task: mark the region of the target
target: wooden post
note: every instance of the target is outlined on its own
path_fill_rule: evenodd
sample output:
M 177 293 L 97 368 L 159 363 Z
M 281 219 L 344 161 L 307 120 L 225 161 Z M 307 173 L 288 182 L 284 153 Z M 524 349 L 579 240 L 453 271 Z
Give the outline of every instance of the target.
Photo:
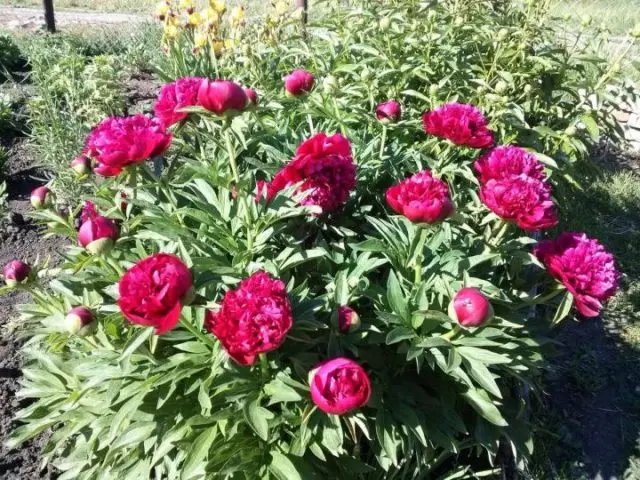
M 46 25 L 47 30 L 52 33 L 56 32 L 55 22 L 53 0 L 43 0 L 44 9 L 44 13 Z
M 296 6 L 297 8 L 301 8 L 303 10 L 302 17 L 302 22 L 305 26 L 306 25 L 308 16 L 308 0 L 296 0 Z

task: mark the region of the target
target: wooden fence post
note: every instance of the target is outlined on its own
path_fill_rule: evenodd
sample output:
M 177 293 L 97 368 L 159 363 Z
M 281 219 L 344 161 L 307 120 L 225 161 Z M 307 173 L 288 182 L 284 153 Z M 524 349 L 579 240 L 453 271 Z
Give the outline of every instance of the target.
M 53 0 L 43 0 L 44 9 L 44 13 L 46 25 L 47 30 L 52 33 L 56 32 L 55 22 Z
M 296 0 L 296 6 L 297 8 L 301 8 L 303 10 L 302 17 L 302 22 L 305 26 L 306 25 L 308 17 L 308 0 Z

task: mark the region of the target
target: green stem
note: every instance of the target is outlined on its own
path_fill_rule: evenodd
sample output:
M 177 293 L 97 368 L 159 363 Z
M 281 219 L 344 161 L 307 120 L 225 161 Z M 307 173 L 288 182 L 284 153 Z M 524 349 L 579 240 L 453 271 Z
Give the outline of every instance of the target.
M 135 201 L 137 198 L 137 168 L 133 167 L 131 170 L 129 178 L 129 185 L 132 190 L 132 197 Z
M 451 340 L 461 331 L 461 327 L 457 324 L 455 327 L 446 333 L 441 335 L 440 337 L 446 340 Z
M 307 114 L 307 119 L 309 126 L 310 130 L 310 134 L 313 135 L 315 131 L 315 130 L 312 119 L 310 114 Z
M 268 363 L 267 354 L 262 352 L 259 356 L 260 365 L 262 377 L 265 382 L 269 377 L 269 367 Z
M 182 326 L 193 335 L 201 341 L 206 344 L 213 346 L 215 342 L 214 343 L 213 337 L 204 334 L 197 329 L 188 321 L 182 317 L 181 317 L 179 322 L 181 326 Z
M 492 231 L 492 237 L 490 240 L 490 244 L 496 247 L 499 246 L 506 234 L 509 228 L 509 223 L 501 219 L 500 219 L 498 224 Z
M 151 354 L 154 354 L 156 350 L 158 343 L 159 336 L 154 334 L 154 335 L 151 336 L 150 341 L 150 350 Z
M 386 141 L 387 133 L 387 127 L 384 123 L 382 127 L 383 128 L 382 132 L 382 136 L 380 148 L 379 155 L 380 160 L 384 159 L 383 158 Z

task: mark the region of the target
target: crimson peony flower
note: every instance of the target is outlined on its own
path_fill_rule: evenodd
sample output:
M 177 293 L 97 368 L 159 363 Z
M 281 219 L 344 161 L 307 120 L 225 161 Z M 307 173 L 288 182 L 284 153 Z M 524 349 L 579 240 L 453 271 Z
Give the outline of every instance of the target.
M 504 220 L 514 222 L 521 228 L 528 231 L 534 231 L 554 227 L 558 222 L 554 203 L 551 198 L 550 187 L 544 182 L 523 174 L 500 180 L 490 180 L 480 188 L 480 198 L 485 205 Z
M 338 326 L 339 330 L 343 333 L 348 333 L 357 331 L 361 327 L 361 322 L 359 316 L 355 310 L 350 307 L 346 306 L 340 306 L 338 309 Z
M 111 249 L 114 243 L 119 237 L 118 229 L 114 220 L 98 215 L 95 206 L 91 201 L 86 201 L 81 216 L 81 224 L 78 235 L 78 240 L 81 246 L 85 248 L 92 254 L 98 254 L 106 252 Z
M 163 253 L 157 253 L 138 262 L 126 272 L 119 282 L 119 297 L 118 304 L 124 316 L 132 323 L 155 327 L 157 335 L 161 335 L 173 329 L 179 321 L 182 305 L 192 292 L 192 276 L 186 265 L 176 256 Z
M 361 407 L 367 404 L 371 395 L 371 387 L 368 375 L 359 364 L 347 358 L 339 357 L 324 362 L 317 366 L 310 374 L 310 388 L 312 400 L 321 410 L 327 413 L 340 415 Z
M 585 233 L 564 232 L 555 239 L 542 241 L 534 248 L 534 254 L 545 265 L 551 276 L 562 283 L 573 296 L 578 311 L 585 317 L 594 317 L 598 316 L 603 307 L 602 303 L 614 295 L 618 287 L 619 275 L 616 269 L 614 258 L 597 240 L 588 238 Z
M 159 93 L 158 98 L 154 106 L 154 112 L 156 117 L 161 120 L 166 128 L 187 118 L 188 113 L 179 110 L 183 108 L 197 105 L 199 88 L 204 79 L 197 77 L 185 77 L 179 79 L 174 82 L 166 84 L 162 87 Z
M 97 162 L 96 173 L 103 176 L 117 176 L 123 168 L 143 162 L 148 159 L 161 155 L 168 149 L 172 139 L 172 134 L 167 131 L 159 119 L 139 114 L 128 117 L 111 117 L 104 120 L 90 133 L 86 140 L 86 153 L 95 158 Z
M 243 88 L 237 84 L 231 81 L 221 80 L 213 80 L 215 81 L 204 80 L 201 84 L 198 93 L 198 104 L 217 115 L 222 115 L 226 114 L 233 115 L 245 109 L 248 101 L 247 96 Z
M 224 296 L 220 310 L 215 313 L 209 310 L 206 315 L 206 326 L 210 333 L 218 338 L 231 358 L 242 365 L 252 365 L 258 354 L 265 353 L 276 349 L 281 345 L 292 325 L 292 313 L 285 285 L 281 280 L 272 278 L 267 272 L 257 272 L 241 282 L 238 288 L 227 292 Z
M 243 88 L 244 91 L 248 101 L 247 104 L 249 106 L 254 106 L 258 104 L 258 95 L 255 89 L 247 88 Z
M 390 207 L 397 213 L 403 215 L 415 223 L 436 223 L 442 221 L 454 213 L 455 207 L 450 198 L 447 184 L 441 180 L 432 176 L 430 170 L 423 170 L 386 190 L 386 200 Z
M 492 179 L 499 180 L 513 176 L 525 175 L 541 181 L 545 181 L 546 177 L 543 164 L 531 153 L 517 146 L 508 145 L 506 146 L 499 146 L 482 155 L 474 164 L 475 170 L 479 173 L 481 183 L 485 183 Z
M 88 325 L 93 322 L 94 318 L 92 312 L 88 308 L 84 307 L 75 307 L 69 311 L 65 318 L 64 323 L 65 328 L 69 333 L 74 334 L 78 333 L 82 328 Z
M 75 158 L 71 163 L 71 167 L 75 172 L 78 176 L 82 176 L 87 175 L 91 172 L 91 159 L 83 154 Z
M 9 287 L 15 287 L 17 284 L 25 282 L 28 280 L 31 270 L 28 264 L 18 260 L 13 260 L 3 267 L 3 274 L 5 282 Z
M 491 304 L 481 291 L 476 288 L 467 287 L 459 290 L 449 305 L 448 312 L 450 317 L 463 327 L 477 327 L 489 322 L 493 318 L 494 314 L 493 308 Z
M 323 133 L 319 133 L 301 144 L 296 151 L 296 155 L 292 161 L 276 174 L 270 184 L 258 183 L 257 190 L 258 195 L 262 194 L 264 187 L 267 191 L 267 197 L 269 201 L 280 191 L 298 183 L 302 182 L 296 193 L 303 192 L 307 193 L 306 197 L 300 202 L 304 205 L 321 207 L 322 213 L 334 211 L 345 203 L 356 184 L 356 167 L 352 160 L 350 143 L 345 137 L 339 134 L 328 136 Z
M 49 189 L 44 186 L 35 188 L 30 195 L 30 202 L 34 208 L 39 209 L 44 207 L 48 202 Z
M 390 100 L 379 104 L 376 108 L 376 118 L 381 121 L 385 121 L 387 122 L 394 123 L 398 122 L 401 118 L 401 107 L 400 103 L 394 100 Z
M 284 79 L 285 89 L 290 95 L 299 96 L 307 93 L 311 91 L 314 85 L 314 76 L 313 74 L 302 69 L 297 69 L 292 72 Z
M 492 132 L 487 127 L 487 122 L 483 115 L 475 106 L 471 105 L 456 103 L 448 103 L 432 111 L 423 114 L 423 122 L 425 131 L 430 134 L 438 137 L 445 138 L 456 144 L 474 148 L 486 148 L 491 146 L 494 141 Z

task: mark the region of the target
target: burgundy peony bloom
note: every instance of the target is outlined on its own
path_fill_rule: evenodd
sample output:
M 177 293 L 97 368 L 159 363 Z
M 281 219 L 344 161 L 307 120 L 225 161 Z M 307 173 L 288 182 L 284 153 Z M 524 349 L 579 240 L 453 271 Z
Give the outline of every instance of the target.
M 114 220 L 105 217 L 97 214 L 94 203 L 87 201 L 81 215 L 81 224 L 78 235 L 78 240 L 81 246 L 87 249 L 90 253 L 97 254 L 103 253 L 111 249 L 114 243 L 119 237 L 118 229 Z
M 491 304 L 481 291 L 476 288 L 467 287 L 459 290 L 449 305 L 448 313 L 450 317 L 463 327 L 477 327 L 489 322 L 493 318 L 494 314 L 493 308 Z
M 161 120 L 140 114 L 127 117 L 111 117 L 104 120 L 90 133 L 86 140 L 86 153 L 97 160 L 95 172 L 103 176 L 117 176 L 123 168 L 143 162 L 148 159 L 161 155 L 168 149 L 172 139 L 171 133 L 167 132 Z
M 376 118 L 381 121 L 385 121 L 387 122 L 394 123 L 398 122 L 401 118 L 401 107 L 400 103 L 394 100 L 390 100 L 379 104 L 376 108 Z
M 232 115 L 244 110 L 248 102 L 247 96 L 243 88 L 239 85 L 231 81 L 221 80 L 213 80 L 215 81 L 204 80 L 201 84 L 198 93 L 198 104 L 217 115 L 221 115 L 228 114 Z
M 158 98 L 154 106 L 154 110 L 155 116 L 163 122 L 166 127 L 173 125 L 188 117 L 188 113 L 179 110 L 183 108 L 197 105 L 198 101 L 198 92 L 203 79 L 199 77 L 185 77 L 179 79 L 174 82 L 166 84 L 162 87 L 159 93 Z
M 397 213 L 403 215 L 415 223 L 436 223 L 442 221 L 454 213 L 455 207 L 450 198 L 447 184 L 441 180 L 432 176 L 430 170 L 423 170 L 386 190 L 386 200 L 390 207 Z
M 88 308 L 84 307 L 76 307 L 71 309 L 65 318 L 64 323 L 65 328 L 69 333 L 74 334 L 78 333 L 82 328 L 88 325 L 93 322 L 94 318 L 92 312 Z
M 75 172 L 78 176 L 82 176 L 87 175 L 91 172 L 91 159 L 83 154 L 75 158 L 71 163 L 71 167 Z
M 307 192 L 307 196 L 302 201 L 302 205 L 311 205 L 320 207 L 323 213 L 334 211 L 345 203 L 356 184 L 356 167 L 352 159 L 350 143 L 345 137 L 339 134 L 328 136 L 323 133 L 319 133 L 301 144 L 297 149 L 295 158 L 281 170 L 277 174 L 269 184 L 259 183 L 257 187 L 257 192 L 260 196 L 266 186 L 268 200 L 272 199 L 276 193 L 298 183 L 302 182 L 297 192 Z
M 517 146 L 507 145 L 509 146 L 499 146 L 482 155 L 474 164 L 475 170 L 479 175 L 481 183 L 485 183 L 492 179 L 499 180 L 513 176 L 525 175 L 541 181 L 546 180 L 543 164 L 537 159 L 535 155 Z
M 339 330 L 343 333 L 348 333 L 357 331 L 361 327 L 361 322 L 359 316 L 355 310 L 348 306 L 340 306 L 338 309 L 338 324 Z
M 44 186 L 35 188 L 30 195 L 30 202 L 34 208 L 39 209 L 44 207 L 47 203 L 49 192 L 50 192 L 48 188 Z
M 361 407 L 367 404 L 371 395 L 371 387 L 369 377 L 363 368 L 355 361 L 340 357 L 323 362 L 312 371 L 310 377 L 310 388 L 312 400 L 321 410 L 327 413 L 340 415 Z
M 157 335 L 161 335 L 173 329 L 179 320 L 183 303 L 190 294 L 192 286 L 192 276 L 186 265 L 176 256 L 163 253 L 157 253 L 138 262 L 125 273 L 119 283 L 119 290 L 120 296 L 118 304 L 124 316 L 132 323 L 155 327 Z
M 254 106 L 258 104 L 258 95 L 255 89 L 247 88 L 243 88 L 244 91 L 248 101 L 247 105 L 250 106 Z
M 284 80 L 286 90 L 290 95 L 299 96 L 307 93 L 311 91 L 314 85 L 314 75 L 302 69 L 296 69 L 287 76 Z
M 616 269 L 614 258 L 597 240 L 588 238 L 584 233 L 564 232 L 555 239 L 542 241 L 534 248 L 534 254 L 546 267 L 552 277 L 561 282 L 573 296 L 578 311 L 585 317 L 595 317 L 599 315 L 603 307 L 602 303 L 614 295 L 618 287 L 619 274 Z
M 546 183 L 522 174 L 522 175 L 500 180 L 490 180 L 480 188 L 480 198 L 485 205 L 505 221 L 515 222 L 522 230 L 533 231 L 550 228 L 558 224 L 558 220 L 554 203 L 551 198 L 550 187 Z
M 216 312 L 208 311 L 206 317 L 206 324 L 208 331 L 218 338 L 231 358 L 242 365 L 252 365 L 259 354 L 275 350 L 281 345 L 292 325 L 292 313 L 285 285 L 281 280 L 273 278 L 265 272 L 258 272 L 241 282 L 238 288 L 227 292 L 224 297 L 220 310 Z
M 425 131 L 430 134 L 438 137 L 445 138 L 456 144 L 474 148 L 486 148 L 491 146 L 494 141 L 492 132 L 487 127 L 487 122 L 483 115 L 475 106 L 471 105 L 456 103 L 448 103 L 432 111 L 423 114 L 423 122 Z
M 31 269 L 28 264 L 18 260 L 13 260 L 3 267 L 3 274 L 5 282 L 8 286 L 13 287 L 20 283 L 27 281 L 30 273 Z

